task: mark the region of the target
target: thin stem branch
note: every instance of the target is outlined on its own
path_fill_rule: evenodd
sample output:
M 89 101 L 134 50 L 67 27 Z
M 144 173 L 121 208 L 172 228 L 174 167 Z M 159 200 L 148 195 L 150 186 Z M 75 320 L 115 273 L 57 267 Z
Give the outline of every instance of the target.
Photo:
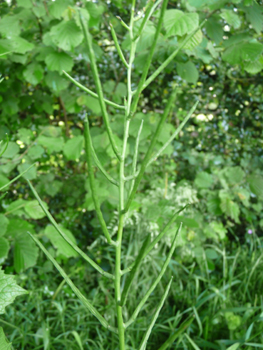
M 5 188 L 9 186 L 9 185 L 17 180 L 22 176 L 34 166 L 37 164 L 35 163 L 33 164 L 24 171 L 19 175 L 10 181 L 5 185 L 0 188 L 0 192 L 1 191 Z
M 166 259 L 158 276 L 155 280 L 154 282 L 145 295 L 139 303 L 132 315 L 130 319 L 126 324 L 126 328 L 132 324 L 136 319 L 140 311 L 157 285 L 160 281 L 162 277 L 165 272 L 168 265 L 170 261 L 176 246 L 176 239 L 181 230 L 182 224 L 183 223 L 181 223 L 175 235 L 170 251 Z
M 98 72 L 95 56 L 92 45 L 92 41 L 88 28 L 84 23 L 83 21 L 81 12 L 79 12 L 79 15 L 80 21 L 84 35 L 85 40 L 87 45 L 90 61 L 91 67 L 96 88 L 100 105 L 104 122 L 109 138 L 112 148 L 118 160 L 120 160 L 120 155 L 110 126 L 109 119 L 103 94 L 102 87 Z
M 91 138 L 89 128 L 89 123 L 86 116 L 85 115 L 84 126 L 85 148 L 86 152 L 88 168 L 89 172 L 89 179 L 92 196 L 96 212 L 103 232 L 109 244 L 113 244 L 113 242 L 110 236 L 100 208 L 100 205 L 98 200 L 97 191 L 95 184 L 95 179 L 92 164 L 92 153 Z
M 114 275 L 110 274 L 105 271 L 83 252 L 77 245 L 72 242 L 66 234 L 62 231 L 53 217 L 50 213 L 46 208 L 43 203 L 37 192 L 29 180 L 27 180 L 28 184 L 29 184 L 30 188 L 38 202 L 44 212 L 51 223 L 55 228 L 60 235 L 77 253 L 95 269 L 101 274 L 106 277 L 112 279 L 114 279 Z
M 72 77 L 67 73 L 63 70 L 64 75 L 73 83 L 78 87 L 89 94 L 95 98 L 99 99 L 99 98 L 98 94 L 95 93 L 81 84 Z M 119 105 L 105 98 L 104 99 L 105 103 L 117 109 L 125 110 L 125 106 Z
M 124 56 L 118 41 L 113 25 L 110 22 L 110 28 L 111 32 L 115 45 L 116 48 L 120 58 L 123 63 L 126 67 L 127 69 L 129 66 Z
M 142 130 L 143 124 L 144 121 L 142 119 L 141 124 L 136 138 L 135 149 L 133 158 L 132 169 L 132 180 L 130 190 L 130 195 L 132 191 L 132 190 L 134 186 L 136 175 L 136 169 L 138 154 L 139 143 L 140 135 Z M 126 180 L 127 182 L 127 177 Z

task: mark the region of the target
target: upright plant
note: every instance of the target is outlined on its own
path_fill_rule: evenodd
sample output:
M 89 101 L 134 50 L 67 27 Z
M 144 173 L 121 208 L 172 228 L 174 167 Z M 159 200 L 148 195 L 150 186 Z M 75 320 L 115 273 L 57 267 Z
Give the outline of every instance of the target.
M 87 117 L 85 115 L 84 126 L 85 147 L 87 160 L 89 181 L 94 205 L 100 224 L 101 229 L 106 239 L 107 243 L 115 248 L 115 269 L 113 273 L 106 272 L 65 235 L 38 195 L 31 182 L 27 180 L 32 191 L 49 220 L 66 242 L 85 260 L 102 275 L 109 279 L 114 285 L 115 293 L 116 325 L 109 324 L 106 320 L 81 292 L 37 238 L 29 232 L 28 233 L 54 265 L 73 291 L 92 314 L 98 319 L 102 326 L 118 335 L 120 350 L 124 350 L 126 346 L 125 333 L 127 329 L 136 319 L 140 311 L 156 287 L 165 272 L 176 246 L 176 237 L 180 232 L 181 224 L 178 228 L 173 240 L 170 251 L 162 267 L 158 277 L 138 304 L 129 320 L 124 323 L 123 316 L 123 308 L 127 301 L 128 294 L 135 275 L 142 261 L 162 238 L 176 219 L 179 212 L 175 213 L 160 233 L 151 241 L 150 236 L 146 238 L 134 262 L 123 271 L 121 265 L 123 232 L 125 223 L 125 219 L 147 167 L 156 159 L 178 134 L 194 112 L 198 102 L 194 105 L 184 120 L 159 151 L 155 152 L 155 147 L 158 137 L 173 106 L 176 95 L 176 87 L 174 86 L 156 130 L 152 137 L 151 142 L 142 162 L 137 168 L 138 160 L 137 160 L 140 136 L 143 126 L 142 120 L 137 136 L 131 171 L 131 175 L 125 177 L 125 163 L 126 151 L 129 134 L 129 127 L 136 111 L 141 93 L 164 69 L 173 59 L 180 50 L 196 33 L 200 29 L 201 25 L 184 39 L 177 48 L 160 66 L 153 74 L 148 75 L 149 70 L 157 42 L 162 29 L 163 20 L 168 0 L 149 0 L 145 9 L 135 18 L 135 9 L 136 1 L 132 0 L 130 23 L 126 24 L 120 19 L 123 26 L 127 29 L 130 39 L 129 59 L 127 61 L 118 42 L 117 36 L 112 25 L 110 27 L 114 43 L 121 60 L 127 70 L 127 96 L 122 107 L 104 98 L 103 92 L 92 44 L 92 39 L 86 21 L 87 15 L 80 7 L 79 17 L 88 51 L 92 73 L 96 88 L 96 94 L 83 86 L 68 74 L 64 72 L 68 79 L 85 91 L 98 99 L 101 108 L 103 119 L 112 148 L 119 163 L 118 180 L 109 175 L 97 156 L 93 145 Z M 93 168 L 93 161 L 106 178 L 118 188 L 119 196 L 118 212 L 119 214 L 117 240 L 113 239 L 105 221 L 99 204 Z M 142 74 L 136 89 L 132 89 L 132 71 L 138 42 L 150 18 L 160 5 L 160 10 L 155 33 L 151 48 L 145 63 Z M 123 111 L 124 117 L 122 148 L 117 146 L 111 127 L 106 104 Z M 172 278 L 168 284 L 138 348 L 140 350 L 146 349 L 147 342 L 153 327 L 169 291 L 172 282 Z M 172 334 L 160 349 L 163 350 L 169 347 L 180 333 L 192 322 L 192 318 L 184 324 L 182 329 Z M 123 289 L 121 287 L 121 280 L 124 274 L 128 274 Z M 139 28 L 136 32 L 134 22 L 140 20 Z

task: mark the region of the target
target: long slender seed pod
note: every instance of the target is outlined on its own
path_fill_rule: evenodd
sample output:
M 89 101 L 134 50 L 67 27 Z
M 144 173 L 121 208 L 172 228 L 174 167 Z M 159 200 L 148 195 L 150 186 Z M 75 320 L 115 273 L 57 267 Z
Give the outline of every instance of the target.
M 147 165 L 147 167 L 159 157 L 159 156 L 164 150 L 174 139 L 179 133 L 180 132 L 191 117 L 195 111 L 199 101 L 197 101 L 191 109 L 183 121 L 175 131 L 172 135 L 167 141 L 160 149 L 156 154 L 156 155 L 152 157 L 149 161 Z
M 129 208 L 137 190 L 145 171 L 147 164 L 149 161 L 152 155 L 153 150 L 159 135 L 160 135 L 161 130 L 166 120 L 173 105 L 175 97 L 176 97 L 177 89 L 174 89 L 170 96 L 166 106 L 162 117 L 158 125 L 147 152 L 141 165 L 140 171 L 136 179 L 132 190 L 125 207 L 124 212 L 127 212 Z
M 162 238 L 167 232 L 172 224 L 174 223 L 178 216 L 180 212 L 181 212 L 186 209 L 189 205 L 190 204 L 187 204 L 176 212 L 171 218 L 160 233 L 156 236 L 154 240 L 150 243 L 145 252 L 143 256 L 144 259 Z M 122 274 L 124 274 L 132 270 L 133 266 L 134 268 L 135 260 L 130 266 L 122 271 Z
M 146 349 L 146 345 L 150 335 L 153 327 L 159 315 L 160 311 L 163 306 L 165 300 L 167 296 L 170 289 L 173 278 L 174 277 L 172 277 L 169 282 L 161 299 L 158 305 L 153 317 L 143 338 L 138 350 L 142 350 Z
M 126 303 L 127 297 L 132 283 L 136 273 L 138 270 L 142 261 L 145 251 L 149 244 L 150 240 L 150 233 L 145 240 L 135 261 L 135 262 L 134 266 L 125 283 L 121 298 L 120 306 L 124 306 Z
M 161 73 L 168 65 L 174 58 L 178 53 L 190 40 L 197 32 L 197 31 L 203 27 L 206 22 L 206 20 L 204 20 L 198 27 L 197 29 L 196 29 L 186 37 L 174 52 L 162 63 L 159 67 L 145 82 L 143 86 L 143 90 L 144 89 Z
M 95 83 L 96 89 L 98 96 L 101 109 L 103 118 L 110 142 L 114 152 L 118 160 L 120 160 L 120 155 L 115 141 L 113 135 L 110 125 L 107 111 L 103 95 L 102 87 L 98 72 L 95 56 L 92 45 L 92 40 L 87 26 L 85 25 L 84 24 L 81 12 L 79 12 L 79 16 L 81 25 L 84 35 L 85 40 L 86 42 L 89 55 L 90 61 L 93 77 Z
M 92 156 L 91 143 L 91 139 L 87 117 L 85 115 L 84 126 L 85 150 L 86 150 L 87 161 L 89 173 L 89 179 L 92 196 L 96 212 L 103 232 L 109 244 L 113 243 L 112 242 L 111 238 L 109 233 L 105 222 L 101 211 L 99 201 L 98 202 L 97 190 L 95 184 L 95 179 L 92 164 Z
M 66 72 L 63 70 L 64 75 L 73 83 L 78 87 L 89 94 L 95 98 L 99 99 L 99 98 L 98 94 L 95 93 L 81 84 L 72 77 Z M 104 99 L 105 103 L 117 109 L 125 110 L 125 106 L 119 105 L 105 98 Z
M 126 60 L 124 56 L 118 41 L 117 36 L 114 29 L 113 25 L 110 22 L 110 28 L 111 32 L 115 45 L 116 48 L 120 58 L 123 63 L 128 69 L 129 65 Z
M 102 325 L 104 327 L 114 332 L 114 333 L 118 333 L 117 329 L 113 327 L 111 327 L 101 314 L 97 311 L 94 307 L 86 298 L 75 285 L 65 272 L 56 261 L 45 248 L 39 240 L 29 232 L 27 232 L 30 236 L 44 253 L 47 257 L 53 264 L 69 286 L 76 295 L 81 301 L 84 305 L 99 321 Z
M 34 195 L 42 209 L 45 213 L 51 223 L 55 228 L 60 235 L 77 253 L 85 260 L 95 269 L 101 274 L 111 279 L 114 279 L 114 275 L 110 274 L 105 271 L 98 265 L 75 244 L 71 241 L 67 235 L 62 231 L 53 217 L 50 213 L 46 208 L 43 203 L 37 192 L 29 180 L 27 180 L 28 183 Z
M 0 192 L 1 191 L 5 188 L 9 186 L 11 184 L 17 180 L 22 176 L 33 167 L 36 163 L 35 163 L 30 166 L 24 171 L 19 175 L 0 188 Z
M 191 317 L 187 319 L 181 324 L 181 325 L 178 330 L 173 333 L 167 340 L 158 350 L 165 350 L 172 345 L 175 340 L 183 333 L 187 330 L 187 328 L 191 325 L 195 318 L 196 317 Z
M 169 0 L 164 0 L 162 4 L 160 16 L 159 17 L 157 26 L 152 45 L 149 54 L 147 55 L 147 59 L 144 66 L 142 75 L 141 77 L 132 103 L 129 117 L 132 118 L 136 110 L 140 96 L 141 93 L 143 89 L 143 86 L 145 82 L 151 63 L 152 59 L 154 53 L 158 38 L 160 33 L 164 15 Z
M 146 293 L 145 295 L 139 303 L 132 315 L 130 319 L 126 324 L 126 328 L 135 321 L 140 311 L 157 285 L 160 281 L 162 277 L 165 272 L 168 265 L 171 259 L 176 246 L 176 239 L 181 230 L 182 226 L 182 223 L 181 223 L 175 235 L 171 248 L 167 257 L 158 276 L 155 280 L 152 285 Z

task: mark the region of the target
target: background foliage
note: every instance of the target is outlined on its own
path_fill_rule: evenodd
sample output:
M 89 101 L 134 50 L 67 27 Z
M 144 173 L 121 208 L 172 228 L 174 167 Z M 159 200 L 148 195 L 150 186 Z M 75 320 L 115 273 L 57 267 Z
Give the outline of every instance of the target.
M 205 19 L 205 25 L 159 76 L 144 92 L 139 104 L 140 108 L 131 126 L 128 151 L 127 167 L 131 164 L 136 135 L 142 118 L 144 123 L 139 152 L 142 158 L 165 105 L 173 81 L 178 84 L 178 95 L 174 109 L 158 141 L 158 147 L 163 145 L 196 100 L 200 100 L 196 113 L 179 137 L 163 152 L 163 156 L 149 167 L 128 219 L 123 251 L 126 256 L 124 264 L 128 264 L 147 233 L 155 235 L 175 210 L 188 203 L 192 203 L 177 220 L 184 223 L 175 258 L 169 272 L 175 274 L 174 291 L 163 311 L 163 320 L 168 316 L 172 319 L 157 331 L 163 333 L 163 338 L 153 334 L 152 346 L 157 348 L 184 316 L 183 312 L 202 300 L 202 293 L 216 293 L 205 305 L 187 335 L 182 337 L 176 348 L 182 349 L 193 341 L 202 348 L 224 349 L 237 340 L 240 344 L 253 338 L 253 343 L 262 344 L 262 302 L 261 297 L 262 277 L 257 279 L 256 274 L 261 265 L 263 216 L 262 211 L 263 184 L 262 159 L 262 93 L 263 45 L 262 41 L 263 15 L 262 3 L 254 1 L 172 0 L 169 4 L 155 54 L 151 73 L 173 52 L 181 41 Z M 111 252 L 100 236 L 98 221 L 94 215 L 91 194 L 86 175 L 83 135 L 83 116 L 86 111 L 91 122 L 94 146 L 102 163 L 112 176 L 118 171 L 104 126 L 98 101 L 71 83 L 63 74 L 63 69 L 90 89 L 95 90 L 91 76 L 89 60 L 77 14 L 77 2 L 65 0 L 47 1 L 18 0 L 9 2 L 1 2 L 0 41 L 0 71 L 4 79 L 0 86 L 0 139 L 4 140 L 7 133 L 11 141 L 0 161 L 0 188 L 32 164 L 37 163 L 23 177 L 34 181 L 38 192 L 67 235 L 82 247 L 88 247 L 89 254 L 106 270 L 112 269 Z M 113 317 L 110 300 L 110 290 L 91 268 L 83 264 L 68 244 L 64 243 L 48 222 L 37 202 L 33 197 L 25 181 L 20 180 L 9 186 L 8 192 L 1 201 L 0 226 L 0 260 L 7 274 L 17 274 L 21 286 L 31 292 L 8 308 L 3 320 L 8 323 L 6 331 L 15 348 L 23 349 L 76 348 L 94 339 L 94 348 L 107 348 L 107 335 L 102 335 L 96 321 L 84 311 L 68 287 L 59 287 L 60 279 L 26 235 L 27 229 L 39 236 L 52 254 L 74 278 L 83 282 L 83 287 L 89 298 L 99 305 L 108 318 Z M 93 45 L 99 65 L 105 96 L 120 105 L 126 93 L 125 70 L 115 51 L 109 28 L 111 22 L 125 51 L 130 45 L 126 30 L 115 15 L 128 22 L 130 1 L 113 0 L 82 3 L 83 12 L 94 38 Z M 116 230 L 118 194 L 116 188 L 108 185 L 98 171 L 96 177 L 100 192 L 100 201 L 105 219 L 112 231 Z M 128 315 L 142 292 L 139 284 L 147 285 L 157 272 L 170 243 L 169 233 L 164 243 L 157 248 L 137 282 L 137 289 L 127 311 Z M 136 87 L 155 32 L 156 12 L 139 42 L 134 69 L 133 83 Z M 121 112 L 108 105 L 113 131 L 119 144 L 123 133 Z M 154 304 L 153 300 L 136 324 L 130 340 L 131 346 L 139 336 L 137 331 L 146 327 L 147 316 Z M 87 335 L 82 327 L 75 324 L 90 324 Z M 37 323 L 30 319 L 33 309 L 37 314 Z M 137 1 L 139 10 L 146 6 L 146 1 Z

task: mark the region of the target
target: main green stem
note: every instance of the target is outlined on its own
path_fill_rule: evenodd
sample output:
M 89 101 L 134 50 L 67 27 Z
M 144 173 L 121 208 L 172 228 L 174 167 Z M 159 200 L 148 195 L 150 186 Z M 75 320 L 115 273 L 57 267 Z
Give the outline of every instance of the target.
M 125 166 L 125 158 L 129 129 L 130 120 L 129 119 L 132 100 L 132 89 L 131 85 L 132 65 L 134 60 L 136 48 L 137 40 L 133 41 L 133 28 L 134 18 L 135 4 L 135 0 L 133 0 L 132 3 L 130 26 L 129 28 L 130 32 L 131 44 L 129 62 L 127 69 L 127 99 L 124 124 L 124 128 L 123 145 L 122 154 L 120 158 L 119 171 L 119 221 L 117 237 L 115 268 L 115 296 L 116 306 L 117 320 L 119 336 L 119 350 L 125 350 L 125 326 L 123 320 L 121 301 L 121 278 L 122 274 L 121 267 L 121 253 L 122 239 L 124 224 L 125 215 L 124 211 L 125 205 L 125 182 L 124 180 L 125 176 L 124 172 Z

